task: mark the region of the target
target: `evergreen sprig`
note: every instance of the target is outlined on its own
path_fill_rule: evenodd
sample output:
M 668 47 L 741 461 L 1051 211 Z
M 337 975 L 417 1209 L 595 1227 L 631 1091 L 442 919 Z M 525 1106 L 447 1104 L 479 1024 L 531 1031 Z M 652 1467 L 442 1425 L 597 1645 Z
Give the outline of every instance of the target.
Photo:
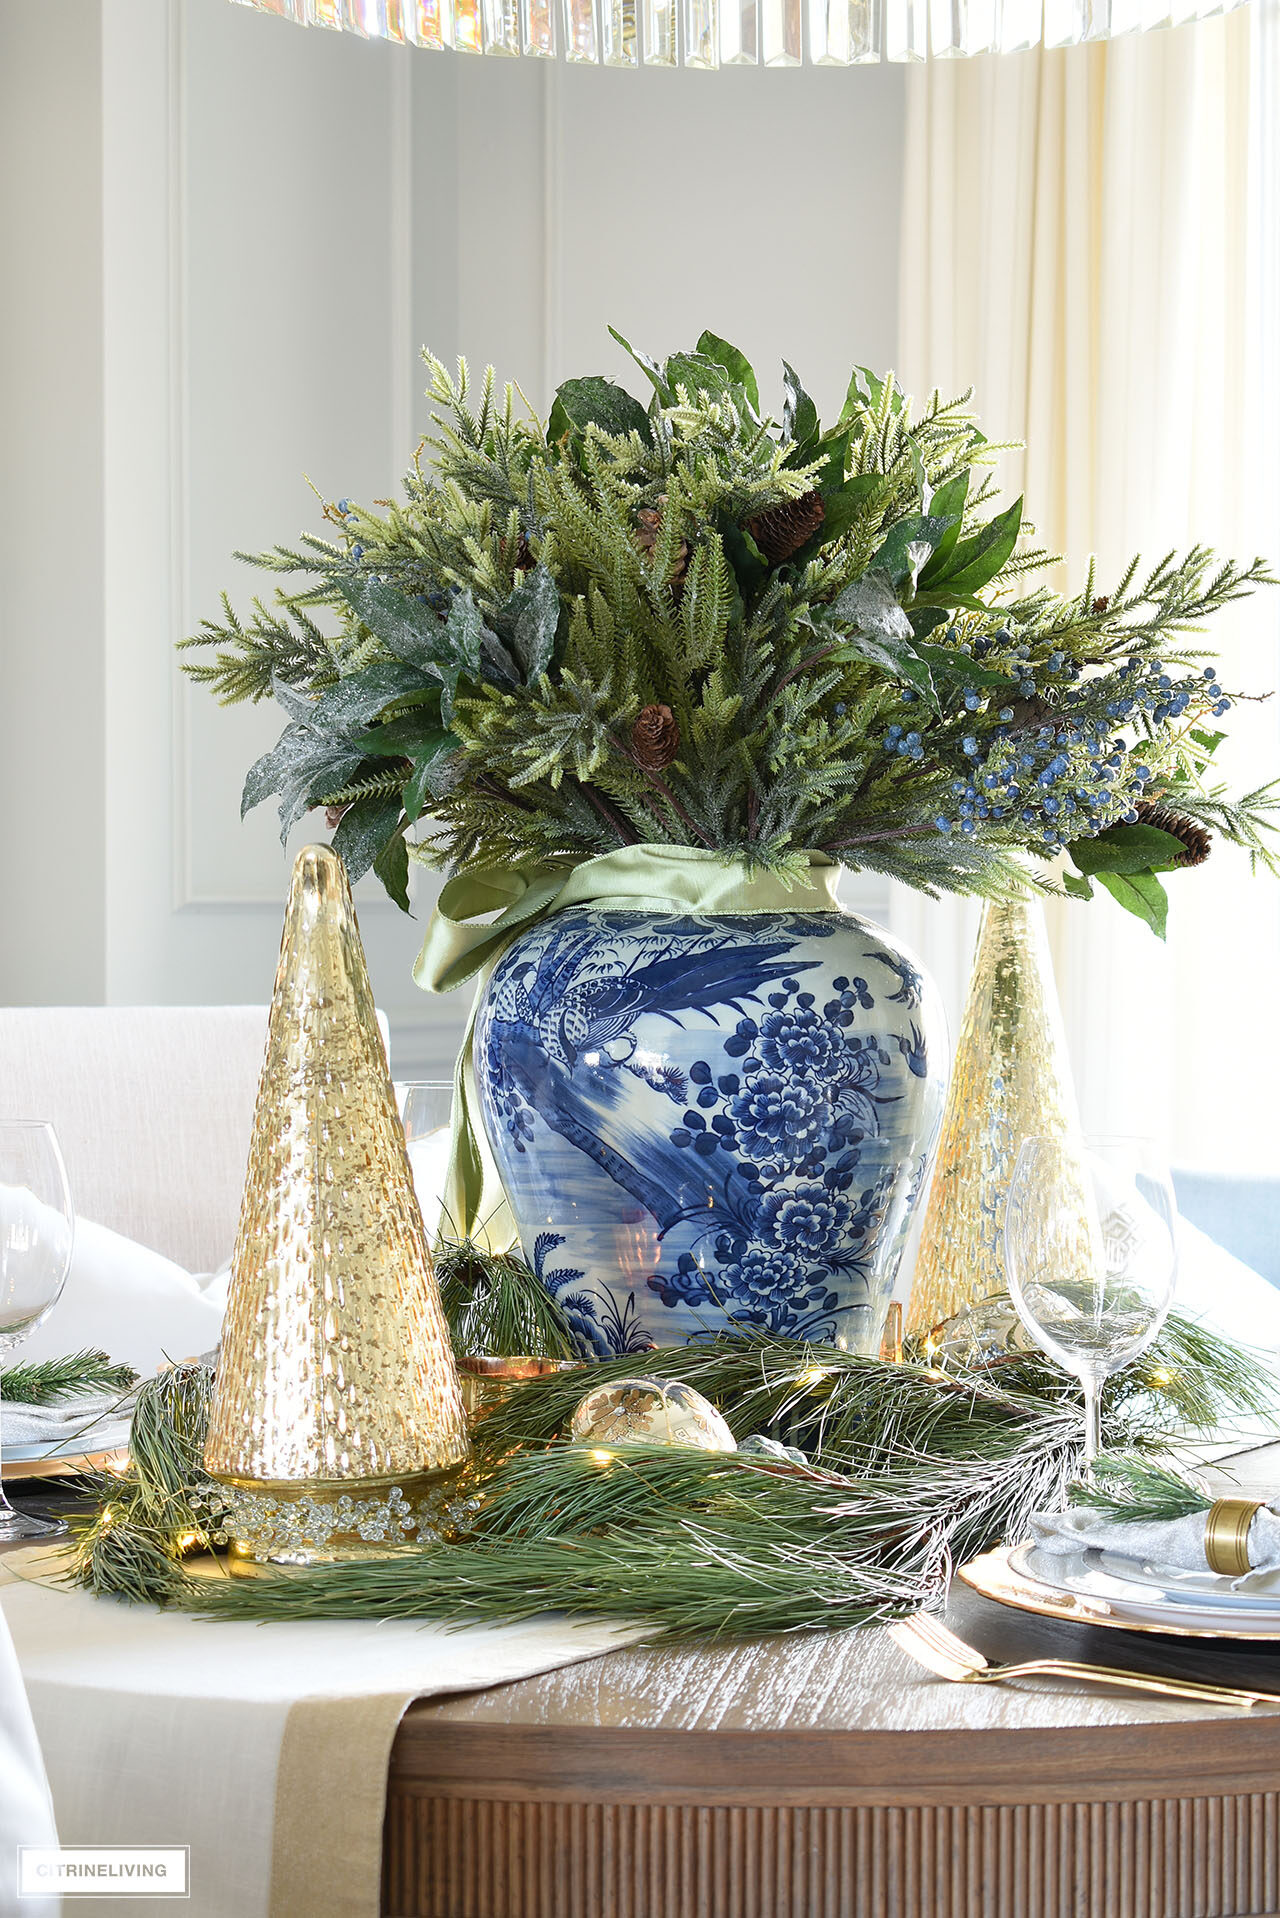
M 1234 800 L 1204 781 L 1209 757 L 1196 731 L 1231 708 L 1198 633 L 1206 619 L 1272 577 L 1263 564 L 1220 561 L 1200 546 L 1143 570 L 1136 559 L 1108 595 L 1099 593 L 1092 566 L 1074 598 L 1026 587 L 1046 561 L 1018 502 L 1001 507 L 989 472 L 995 453 L 962 400 L 932 396 L 918 415 L 892 379 L 855 367 L 840 416 L 825 428 L 796 373 L 785 366 L 780 418 L 763 408 L 755 371 L 731 343 L 705 332 L 694 349 L 657 363 L 623 342 L 651 389 L 647 404 L 605 377 L 565 381 L 544 424 L 513 389 L 427 357 L 434 425 L 396 501 L 368 509 L 344 499 L 324 507 L 331 533 L 259 555 L 255 563 L 290 582 L 242 624 L 230 608 L 182 645 L 214 651 L 184 667 L 226 701 L 277 697 L 292 723 L 246 779 L 245 806 L 278 793 L 283 831 L 313 805 L 349 809 L 337 841 L 354 877 L 373 864 L 402 905 L 408 857 L 455 868 L 581 859 L 641 841 L 704 847 L 777 871 L 811 848 L 932 892 L 996 894 L 1027 883 L 1025 855 L 1072 854 L 1068 890 L 1088 897 L 1094 880 L 1162 932 L 1168 848 L 1132 832 L 1142 797 L 1179 808 L 1268 861 L 1278 799 L 1270 788 Z M 679 740 L 668 766 L 642 765 L 630 744 L 638 713 L 658 704 L 672 712 Z
M 136 1383 L 138 1375 L 130 1366 L 111 1360 L 105 1352 L 97 1349 L 84 1349 L 74 1354 L 55 1359 L 19 1362 L 0 1371 L 0 1398 L 16 1403 L 44 1406 L 68 1398 L 113 1391 L 124 1394 Z
M 97 1592 L 140 1602 L 170 1602 L 189 1590 L 192 1582 L 181 1570 L 181 1561 L 191 1550 L 224 1547 L 222 1489 L 204 1472 L 203 1451 L 211 1403 L 212 1373 L 207 1366 L 192 1362 L 168 1369 L 139 1386 L 131 1427 L 129 1468 L 122 1474 L 105 1474 L 94 1480 L 94 1501 L 67 1515 L 73 1543 L 69 1578 Z
M 572 1331 L 562 1309 L 523 1258 L 513 1253 L 496 1254 L 471 1239 L 460 1241 L 437 1240 L 433 1253 L 434 1269 L 454 1350 L 459 1354 L 496 1357 L 537 1357 L 565 1360 L 577 1358 Z
M 1069 1497 L 1071 1505 L 1088 1509 L 1119 1522 L 1169 1521 L 1209 1510 L 1213 1496 L 1192 1478 L 1159 1461 L 1117 1453 L 1106 1453 L 1097 1457 L 1091 1479 L 1071 1486 Z

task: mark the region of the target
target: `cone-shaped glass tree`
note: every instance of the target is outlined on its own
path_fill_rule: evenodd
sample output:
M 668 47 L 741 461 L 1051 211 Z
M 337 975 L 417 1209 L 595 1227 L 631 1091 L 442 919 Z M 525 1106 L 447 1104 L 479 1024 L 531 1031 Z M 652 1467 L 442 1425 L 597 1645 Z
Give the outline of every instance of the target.
M 240 1491 L 237 1543 L 243 1554 L 298 1563 L 373 1552 L 421 1533 L 420 1503 L 435 1474 L 463 1460 L 469 1448 L 459 1384 L 417 1201 L 344 866 L 328 847 L 302 850 L 294 868 L 259 1091 L 206 1452 L 208 1470 Z
M 942 1135 L 925 1214 L 907 1318 L 907 1333 L 921 1336 L 978 1301 L 1007 1291 L 1001 1243 L 1007 1194 L 1022 1139 L 1034 1135 L 1048 1136 L 1079 1155 L 1079 1122 L 1042 911 L 1038 903 L 1022 898 L 989 902 L 985 908 L 943 1119 Z

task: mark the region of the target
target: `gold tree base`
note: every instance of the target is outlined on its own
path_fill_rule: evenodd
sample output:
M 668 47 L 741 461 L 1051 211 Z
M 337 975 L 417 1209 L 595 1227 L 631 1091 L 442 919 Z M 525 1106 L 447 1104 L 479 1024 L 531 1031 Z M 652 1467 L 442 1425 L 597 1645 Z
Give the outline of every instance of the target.
M 426 1473 L 394 1480 L 316 1482 L 306 1485 L 231 1481 L 225 1487 L 229 1515 L 224 1526 L 230 1542 L 229 1564 L 234 1573 L 248 1576 L 268 1567 L 304 1569 L 311 1566 L 415 1553 L 444 1536 L 457 1503 L 450 1473 Z

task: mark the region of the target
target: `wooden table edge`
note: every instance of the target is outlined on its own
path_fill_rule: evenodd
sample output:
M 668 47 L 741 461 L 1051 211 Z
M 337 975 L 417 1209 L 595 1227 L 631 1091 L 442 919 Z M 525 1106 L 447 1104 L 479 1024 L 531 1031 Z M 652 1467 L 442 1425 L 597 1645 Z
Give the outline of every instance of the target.
M 430 1798 L 509 1802 L 808 1806 L 1045 1804 L 1218 1797 L 1273 1791 L 1280 1777 L 1280 1714 L 1074 1727 L 937 1733 L 847 1729 L 691 1730 L 601 1726 L 433 1723 L 430 1701 L 422 1701 L 407 1712 L 391 1751 L 391 1791 Z

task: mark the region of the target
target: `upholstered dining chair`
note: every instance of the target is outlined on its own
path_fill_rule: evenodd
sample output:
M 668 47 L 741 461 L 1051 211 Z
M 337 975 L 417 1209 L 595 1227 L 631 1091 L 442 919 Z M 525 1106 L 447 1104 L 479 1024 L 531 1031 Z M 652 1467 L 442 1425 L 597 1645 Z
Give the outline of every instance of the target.
M 0 1119 L 42 1118 L 55 1124 L 64 1155 L 76 1212 L 166 1256 L 189 1272 L 213 1271 L 229 1257 L 235 1232 L 267 1022 L 265 1007 L 0 1008 Z
M 160 1253 L 190 1273 L 212 1272 L 229 1259 L 236 1229 L 267 1023 L 265 1006 L 0 1008 L 0 1119 L 48 1118 L 58 1130 L 76 1213 Z

